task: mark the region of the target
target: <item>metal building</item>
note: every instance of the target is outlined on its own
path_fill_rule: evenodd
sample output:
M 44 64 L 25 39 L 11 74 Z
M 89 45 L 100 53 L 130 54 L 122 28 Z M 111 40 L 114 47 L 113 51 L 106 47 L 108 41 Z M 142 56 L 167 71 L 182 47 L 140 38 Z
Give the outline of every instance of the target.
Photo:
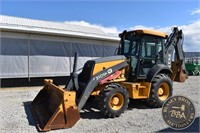
M 187 58 L 200 57 L 200 52 L 185 52 L 185 57 Z
M 0 28 L 1 32 L 0 39 L 0 79 L 17 78 L 45 77 L 53 77 L 68 76 L 72 68 L 73 62 L 73 57 L 75 52 L 79 52 L 79 64 L 78 68 L 81 68 L 87 60 L 99 57 L 109 56 L 114 54 L 119 42 L 119 38 L 117 36 L 109 35 L 105 33 L 101 30 L 96 28 L 60 23 L 36 20 L 6 16 L 0 15 Z

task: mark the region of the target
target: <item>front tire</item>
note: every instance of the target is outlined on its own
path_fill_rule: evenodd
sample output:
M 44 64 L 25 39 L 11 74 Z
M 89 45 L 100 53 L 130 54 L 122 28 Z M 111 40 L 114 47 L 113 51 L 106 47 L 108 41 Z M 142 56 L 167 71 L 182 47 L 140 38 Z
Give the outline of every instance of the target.
M 152 82 L 150 94 L 149 98 L 147 100 L 148 105 L 152 107 L 162 107 L 162 106 L 167 99 L 172 96 L 173 91 L 171 79 L 166 75 L 164 74 L 159 74 L 155 76 Z
M 118 117 L 119 116 L 128 108 L 129 100 L 129 96 L 127 90 L 119 84 L 113 84 L 113 83 L 108 85 L 100 92 L 99 99 L 99 103 L 100 111 L 106 116 L 110 118 Z

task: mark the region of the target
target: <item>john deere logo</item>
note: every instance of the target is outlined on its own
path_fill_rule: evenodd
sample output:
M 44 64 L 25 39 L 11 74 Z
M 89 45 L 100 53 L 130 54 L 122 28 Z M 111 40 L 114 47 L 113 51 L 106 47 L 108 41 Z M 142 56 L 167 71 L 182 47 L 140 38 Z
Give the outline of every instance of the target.
M 181 96 L 176 96 L 169 98 L 164 104 L 162 109 L 162 113 L 164 120 L 171 128 L 180 130 L 189 127 L 191 125 L 195 118 L 195 109 L 193 104 L 188 98 Z

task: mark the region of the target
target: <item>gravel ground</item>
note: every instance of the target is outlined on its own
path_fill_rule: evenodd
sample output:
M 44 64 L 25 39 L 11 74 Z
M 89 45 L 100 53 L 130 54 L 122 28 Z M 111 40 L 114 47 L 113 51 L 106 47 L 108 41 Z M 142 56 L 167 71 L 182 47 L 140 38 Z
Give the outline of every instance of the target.
M 146 106 L 144 102 L 141 101 L 131 100 L 128 110 L 118 118 L 113 118 L 115 119 L 110 118 L 108 119 L 101 115 L 101 114 L 96 108 L 95 100 L 87 104 L 81 112 L 81 118 L 73 128 L 67 129 L 63 129 L 50 131 L 50 133 L 62 133 L 85 132 L 135 132 L 139 133 L 148 132 L 175 132 L 175 130 L 170 129 L 165 123 L 162 117 L 161 112 L 161 108 L 157 109 L 152 109 Z M 28 87 L 26 88 L 8 88 L 0 89 L 0 132 L 2 133 L 6 132 L 11 133 L 16 133 L 20 132 L 23 133 L 33 132 L 37 132 L 33 118 L 31 113 L 29 104 L 34 98 L 42 87 Z M 200 101 L 199 97 L 200 81 L 200 77 L 194 76 L 189 78 L 184 84 L 178 83 L 174 83 L 174 95 L 182 95 L 188 97 L 194 104 L 196 108 L 196 118 L 193 124 L 187 129 L 178 132 L 199 132 L 199 121 L 200 111 L 199 107 Z

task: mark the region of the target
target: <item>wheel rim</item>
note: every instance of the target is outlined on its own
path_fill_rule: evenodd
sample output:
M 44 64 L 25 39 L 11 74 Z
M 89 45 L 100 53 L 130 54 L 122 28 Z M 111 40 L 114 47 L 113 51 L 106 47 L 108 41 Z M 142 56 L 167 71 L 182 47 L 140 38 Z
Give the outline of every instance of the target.
M 162 83 L 159 88 L 157 93 L 159 98 L 159 99 L 163 101 L 167 99 L 169 95 L 169 87 L 167 83 Z
M 124 98 L 122 94 L 121 93 L 117 93 L 113 95 L 112 96 L 110 99 L 110 105 L 111 109 L 116 110 L 122 109 L 120 108 L 123 106 L 124 102 Z

